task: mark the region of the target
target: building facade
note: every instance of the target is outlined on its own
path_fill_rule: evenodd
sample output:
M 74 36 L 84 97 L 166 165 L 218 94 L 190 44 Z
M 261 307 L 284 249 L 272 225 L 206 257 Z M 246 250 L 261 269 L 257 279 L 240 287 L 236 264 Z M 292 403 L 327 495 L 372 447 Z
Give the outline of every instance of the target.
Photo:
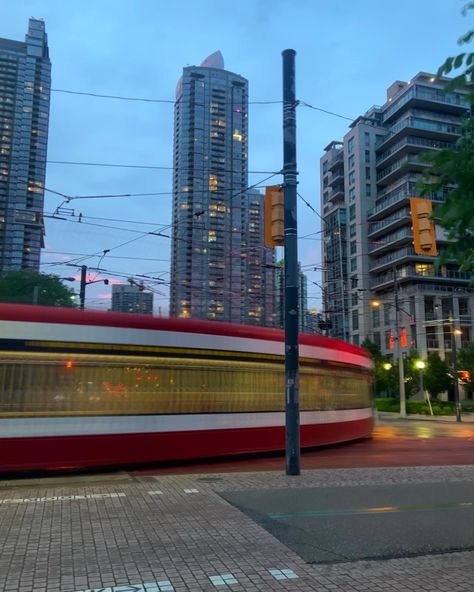
M 51 67 L 44 21 L 31 19 L 24 42 L 0 39 L 0 271 L 21 270 L 39 271 L 41 249 L 43 245 L 43 213 L 51 81 Z
M 395 339 L 399 338 L 404 351 L 415 346 L 423 359 L 433 350 L 449 360 L 452 350 L 452 323 L 461 328 L 461 335 L 456 336 L 458 348 L 471 341 L 473 334 L 474 290 L 468 286 L 472 275 L 460 272 L 454 260 L 438 269 L 434 266 L 436 257 L 416 254 L 414 250 L 410 198 L 419 196 L 419 179 L 429 166 L 421 157 L 422 153 L 452 147 L 461 134 L 463 122 L 468 114 L 468 106 L 461 92 L 449 92 L 444 89 L 448 79 L 439 80 L 427 73 L 419 73 L 409 82 L 396 82 L 388 89 L 386 103 L 382 106 L 375 106 L 352 123 L 342 142 L 330 142 L 321 161 L 321 209 L 325 221 L 322 242 L 325 269 L 323 277 L 326 320 L 330 319 L 330 335 L 359 344 L 367 337 L 377 344 L 385 355 L 392 357 Z M 445 200 L 452 187 L 446 186 L 442 191 L 425 196 L 435 205 Z M 448 244 L 444 232 L 436 227 L 437 250 L 442 251 Z M 375 299 L 381 304 L 376 308 L 371 306 Z
M 271 269 L 265 266 L 273 261 L 271 251 L 263 248 L 263 196 L 247 190 L 248 178 L 248 81 L 241 76 L 225 70 L 222 55 L 216 51 L 199 66 L 185 67 L 176 89 L 174 132 L 173 217 L 171 268 L 170 314 L 173 316 L 263 325 L 273 320 L 273 299 L 271 295 Z
M 151 315 L 153 314 L 153 293 L 144 291 L 141 286 L 122 284 L 112 285 L 112 294 L 111 311 L 118 312 L 127 312 Z
M 308 309 L 307 278 L 305 274 L 301 271 L 300 264 L 298 264 L 298 328 L 299 332 L 309 333 L 313 333 L 313 321 Z M 276 326 L 283 329 L 285 321 L 285 307 L 284 302 L 285 292 L 284 261 L 280 260 L 276 265 L 275 288 Z
M 275 248 L 264 247 L 264 214 L 265 196 L 256 189 L 252 189 L 245 192 L 246 199 L 243 214 L 242 243 L 245 279 L 245 292 L 243 302 L 243 320 L 244 324 L 271 327 L 275 327 L 276 317 L 275 290 L 275 275 L 276 269 Z

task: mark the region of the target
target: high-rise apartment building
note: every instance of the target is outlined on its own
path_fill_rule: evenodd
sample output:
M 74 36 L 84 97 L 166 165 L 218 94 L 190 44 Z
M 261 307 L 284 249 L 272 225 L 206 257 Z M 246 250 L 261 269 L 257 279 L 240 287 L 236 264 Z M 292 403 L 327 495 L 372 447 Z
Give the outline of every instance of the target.
M 265 196 L 256 189 L 247 190 L 243 213 L 242 244 L 245 277 L 243 307 L 243 320 L 245 324 L 271 327 L 275 326 L 276 314 L 275 291 L 275 248 L 264 247 L 264 210 Z
M 247 190 L 248 168 L 247 130 L 248 126 L 248 81 L 241 76 L 225 70 L 221 52 L 210 55 L 200 66 L 185 67 L 176 89 L 174 133 L 173 218 L 171 271 L 170 315 L 186 318 L 210 319 L 240 323 L 265 324 L 272 316 L 272 310 L 265 310 L 265 303 L 271 301 L 266 278 L 269 273 L 265 266 L 270 256 L 263 247 L 263 199 Z
M 0 271 L 27 269 L 33 271 L 39 270 L 41 248 L 43 244 L 43 211 L 51 80 L 51 67 L 44 21 L 31 19 L 24 42 L 0 39 Z
M 300 264 L 298 264 L 298 329 L 300 332 L 313 333 L 312 321 L 309 317 L 308 308 L 307 281 L 307 277 L 301 270 Z M 284 328 L 285 318 L 285 307 L 284 303 L 285 291 L 284 261 L 282 260 L 277 263 L 275 282 L 275 300 L 276 326 L 279 328 Z
M 446 358 L 450 358 L 453 337 L 449 319 L 453 318 L 463 334 L 456 337 L 458 347 L 472 340 L 474 329 L 474 290 L 468 286 L 471 275 L 460 272 L 455 261 L 449 262 L 437 269 L 434 256 L 416 254 L 414 249 L 410 205 L 410 198 L 419 196 L 418 180 L 429 165 L 421 157 L 421 153 L 452 147 L 462 132 L 462 124 L 469 111 L 462 91 L 452 92 L 445 90 L 447 79 L 439 80 L 427 73 L 419 73 L 409 82 L 396 82 L 388 89 L 386 103 L 382 106 L 375 106 L 352 123 L 342 142 L 330 142 L 321 161 L 321 209 L 324 218 L 323 235 L 325 320 L 331 322 L 330 335 L 359 344 L 366 336 L 379 345 L 384 355 L 393 355 L 394 337 L 399 337 L 404 351 L 415 346 L 422 357 L 435 350 Z M 441 191 L 426 196 L 435 205 L 444 201 L 452 188 L 447 186 Z M 447 246 L 446 234 L 436 226 L 436 240 L 439 252 Z M 382 304 L 377 309 L 370 306 L 375 298 Z M 398 311 L 395 306 L 395 291 L 398 302 Z
M 153 293 L 144 291 L 141 286 L 122 284 L 115 285 L 112 285 L 112 294 L 111 311 L 118 312 L 127 312 L 153 315 Z

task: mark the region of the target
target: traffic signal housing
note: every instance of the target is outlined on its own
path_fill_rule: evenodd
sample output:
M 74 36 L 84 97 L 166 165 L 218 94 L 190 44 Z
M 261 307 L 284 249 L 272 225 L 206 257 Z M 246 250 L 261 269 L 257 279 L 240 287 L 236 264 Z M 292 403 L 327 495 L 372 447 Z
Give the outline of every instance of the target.
M 265 187 L 264 227 L 264 231 L 265 246 L 269 247 L 284 246 L 284 198 L 283 189 L 278 185 Z
M 416 254 L 434 256 L 438 255 L 436 243 L 435 227 L 434 223 L 430 218 L 432 211 L 432 203 L 429 199 L 415 198 L 410 198 L 410 206 L 412 222 L 414 250 Z

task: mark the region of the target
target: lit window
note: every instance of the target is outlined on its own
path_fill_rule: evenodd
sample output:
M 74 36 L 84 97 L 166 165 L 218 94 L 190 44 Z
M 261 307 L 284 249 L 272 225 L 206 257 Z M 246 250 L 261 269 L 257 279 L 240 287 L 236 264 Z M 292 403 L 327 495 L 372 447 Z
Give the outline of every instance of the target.
M 226 123 L 225 124 L 225 120 L 221 119 L 215 119 L 213 123 L 218 126 L 221 127 L 225 127 Z
M 209 175 L 209 191 L 213 192 L 216 191 L 217 191 L 218 185 L 218 180 L 216 175 L 211 175 L 213 174 Z
M 243 137 L 239 130 L 237 129 L 235 129 L 233 135 L 233 139 L 236 141 L 242 142 L 243 138 Z
M 415 270 L 417 275 L 426 276 L 431 276 L 433 273 L 433 265 L 431 264 L 416 264 L 415 266 Z
M 208 232 L 208 242 L 216 242 L 217 238 L 216 233 L 216 231 L 210 230 Z
M 190 190 L 189 186 L 185 186 L 182 188 L 182 192 L 186 192 L 185 193 L 190 191 Z

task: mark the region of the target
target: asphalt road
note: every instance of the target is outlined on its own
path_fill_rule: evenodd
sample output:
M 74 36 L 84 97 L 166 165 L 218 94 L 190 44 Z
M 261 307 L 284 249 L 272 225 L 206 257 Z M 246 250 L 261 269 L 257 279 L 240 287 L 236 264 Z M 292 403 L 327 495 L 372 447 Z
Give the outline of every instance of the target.
M 474 464 L 474 423 L 465 422 L 458 424 L 448 421 L 410 420 L 381 421 L 374 429 L 373 438 L 342 445 L 303 451 L 301 457 L 301 469 L 336 468 L 420 466 L 429 466 Z M 264 456 L 189 463 L 182 463 L 133 471 L 133 474 L 141 475 L 214 473 L 219 472 L 246 472 L 272 470 L 280 471 L 285 469 L 284 453 Z
M 452 483 L 441 482 L 436 483 L 381 485 L 377 486 L 331 487 L 224 492 L 222 496 L 310 563 L 329 563 L 367 559 L 393 558 L 446 552 L 458 550 L 472 550 L 474 546 L 474 488 L 472 483 L 464 482 Z

